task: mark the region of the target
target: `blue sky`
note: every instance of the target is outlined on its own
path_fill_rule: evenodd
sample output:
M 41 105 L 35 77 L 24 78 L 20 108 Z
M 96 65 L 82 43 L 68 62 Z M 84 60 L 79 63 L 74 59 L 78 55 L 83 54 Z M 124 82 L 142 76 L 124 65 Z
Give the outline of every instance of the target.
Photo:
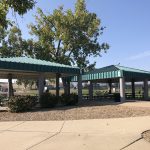
M 150 0 L 86 0 L 87 5 L 87 9 L 92 12 L 95 12 L 101 20 L 102 26 L 106 26 L 106 28 L 103 35 L 99 38 L 99 42 L 106 42 L 110 44 L 110 48 L 106 54 L 102 53 L 102 57 L 92 58 L 91 56 L 90 60 L 91 62 L 95 61 L 97 62 L 96 67 L 99 68 L 108 65 L 117 64 L 119 63 L 124 66 L 133 67 L 148 70 L 150 70 L 150 15 Z M 37 0 L 36 7 L 31 11 L 30 11 L 25 15 L 22 18 L 17 16 L 17 21 L 21 30 L 22 28 L 23 37 L 27 39 L 31 37 L 28 32 L 27 24 L 34 23 L 34 16 L 36 12 L 37 7 L 43 8 L 41 9 L 46 12 L 50 12 L 54 9 L 63 4 L 65 9 L 71 8 L 73 10 L 76 0 Z M 14 19 L 10 13 L 8 16 L 9 18 Z

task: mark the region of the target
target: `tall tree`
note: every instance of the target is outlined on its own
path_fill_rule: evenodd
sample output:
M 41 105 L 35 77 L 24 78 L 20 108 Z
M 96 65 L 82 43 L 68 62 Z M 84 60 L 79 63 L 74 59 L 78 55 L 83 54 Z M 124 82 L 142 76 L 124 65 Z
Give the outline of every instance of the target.
M 7 15 L 9 11 L 9 9 L 12 9 L 14 13 L 19 13 L 17 14 L 22 15 L 24 14 L 29 10 L 33 8 L 36 2 L 34 1 L 36 0 L 0 0 L 0 27 L 5 28 L 9 27 L 8 26 L 8 24 L 10 21 L 11 20 L 7 19 Z
M 95 13 L 92 13 L 87 10 L 85 0 L 77 0 L 76 4 L 75 5 L 75 9 L 74 13 L 71 9 L 65 11 L 62 7 L 58 7 L 60 8 L 54 10 L 52 14 L 44 14 L 42 10 L 38 8 L 37 14 L 35 17 L 36 23 L 29 26 L 31 30 L 31 34 L 37 37 L 36 45 L 40 45 L 41 49 L 39 49 L 35 52 L 33 51 L 34 54 L 36 54 L 35 57 L 52 61 L 60 63 L 79 66 L 81 68 L 85 68 L 90 65 L 89 58 L 91 56 L 100 56 L 102 50 L 106 51 L 109 47 L 108 43 L 104 43 L 100 44 L 98 41 L 98 37 L 102 34 L 104 29 L 101 25 L 101 21 L 100 20 Z M 38 53 L 42 53 L 42 55 L 38 55 Z
M 28 51 L 29 51 L 33 49 L 32 45 L 31 44 L 30 40 L 27 40 L 27 41 L 22 38 L 21 30 L 17 27 L 15 26 L 10 27 L 8 30 L 1 30 L 3 31 L 1 35 L 0 33 L 1 42 L 0 43 L 0 56 L 3 57 L 16 57 L 26 55 L 28 49 Z M 28 86 L 32 87 L 32 85 L 36 83 L 35 81 L 31 80 L 23 79 L 19 79 L 21 80 L 17 80 L 17 84 L 20 85 L 18 84 L 23 84 L 25 88 Z
M 22 79 L 18 79 L 16 83 L 18 84 L 16 85 L 24 85 L 25 90 L 26 89 L 28 85 L 30 88 L 31 91 L 33 85 L 37 83 L 36 82 L 32 80 Z
M 15 26 L 12 27 L 8 30 L 6 30 L 3 32 L 0 44 L 0 56 L 3 57 L 9 57 L 22 56 L 24 52 L 24 48 L 23 46 L 25 45 L 25 41 L 22 38 L 21 30 Z

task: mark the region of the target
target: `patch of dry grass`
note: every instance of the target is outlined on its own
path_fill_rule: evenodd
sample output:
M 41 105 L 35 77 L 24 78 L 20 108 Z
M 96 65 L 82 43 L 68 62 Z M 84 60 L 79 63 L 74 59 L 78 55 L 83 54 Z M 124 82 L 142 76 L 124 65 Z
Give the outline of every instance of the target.
M 113 103 L 111 104 L 96 102 L 91 102 L 84 104 L 80 104 L 79 106 L 69 107 L 60 107 L 52 109 L 39 109 L 39 108 L 29 112 L 21 113 L 16 113 L 4 112 L 0 112 L 0 121 L 39 121 L 58 120 L 70 120 L 89 119 L 94 119 L 113 118 L 122 118 L 126 117 L 145 116 L 150 116 L 150 108 L 141 108 L 122 106 Z

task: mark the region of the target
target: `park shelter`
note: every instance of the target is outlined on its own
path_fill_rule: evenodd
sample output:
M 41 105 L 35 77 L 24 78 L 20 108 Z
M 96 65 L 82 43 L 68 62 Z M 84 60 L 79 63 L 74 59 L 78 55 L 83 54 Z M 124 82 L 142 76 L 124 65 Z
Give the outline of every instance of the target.
M 110 93 L 111 91 L 112 82 L 113 83 L 119 83 L 120 95 L 121 101 L 124 101 L 125 99 L 125 82 L 131 82 L 132 88 L 132 95 L 134 98 L 135 94 L 135 82 L 143 82 L 144 84 L 144 99 L 148 99 L 148 82 L 150 79 L 150 72 L 133 68 L 126 67 L 118 65 L 111 65 L 98 69 L 96 69 L 92 71 L 83 73 L 82 76 L 82 82 L 86 82 L 88 81 L 90 82 L 89 89 L 89 99 L 92 99 L 93 95 L 93 83 L 98 83 L 96 82 L 104 83 L 108 83 L 110 88 Z M 77 76 L 75 76 L 70 80 L 73 82 L 77 81 Z
M 12 57 L 10 58 L 0 58 L 0 78 L 3 79 L 8 79 L 8 95 L 9 97 L 12 96 L 12 89 L 13 91 L 12 84 L 12 79 L 34 79 L 38 80 L 38 87 L 39 95 L 40 97 L 43 92 L 44 88 L 44 82 L 45 78 L 52 78 L 56 77 L 56 95 L 59 96 L 59 79 L 60 77 L 77 76 L 78 78 L 78 96 L 80 100 L 82 97 L 81 93 L 82 95 L 81 89 L 82 91 L 82 86 L 80 70 L 78 67 L 75 67 L 67 65 L 61 64 L 43 60 L 26 57 Z

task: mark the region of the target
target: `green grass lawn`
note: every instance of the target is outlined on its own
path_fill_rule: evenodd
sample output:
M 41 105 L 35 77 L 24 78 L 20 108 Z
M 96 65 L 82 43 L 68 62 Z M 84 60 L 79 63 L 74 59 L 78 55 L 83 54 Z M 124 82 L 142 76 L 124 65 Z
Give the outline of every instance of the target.
M 17 94 L 24 95 L 38 95 L 38 91 L 36 90 L 31 90 L 27 89 L 29 90 L 19 91 L 17 89 Z M 107 91 L 108 93 L 107 89 L 105 90 L 95 90 L 97 89 L 93 90 L 93 95 L 96 96 L 97 94 L 96 93 L 100 92 L 101 93 L 105 93 Z M 88 89 L 83 89 L 82 91 L 83 95 L 88 95 L 89 92 Z M 71 89 L 71 93 L 77 93 L 77 89 Z M 54 94 L 57 92 L 54 90 L 49 90 L 50 93 Z M 131 93 L 131 89 L 126 89 L 126 93 Z M 64 90 L 62 89 L 60 89 L 60 95 L 64 93 Z M 142 89 L 136 89 L 136 93 L 137 93 Z M 150 94 L 150 88 L 149 90 L 149 96 Z

